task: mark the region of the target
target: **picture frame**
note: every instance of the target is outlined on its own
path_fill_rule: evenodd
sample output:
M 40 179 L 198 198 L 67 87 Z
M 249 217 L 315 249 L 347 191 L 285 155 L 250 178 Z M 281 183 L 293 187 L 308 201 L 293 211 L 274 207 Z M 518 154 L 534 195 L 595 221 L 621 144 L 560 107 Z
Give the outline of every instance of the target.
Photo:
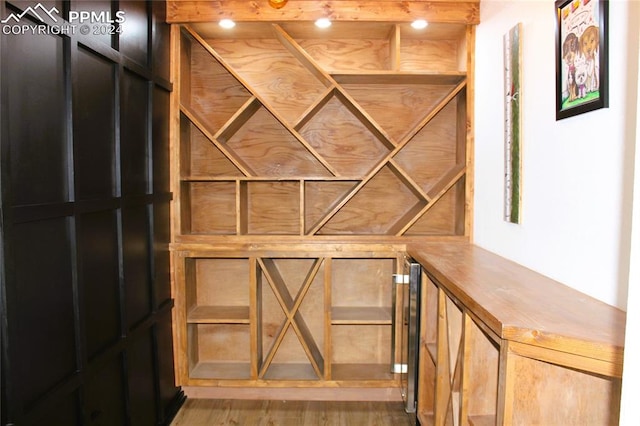
M 556 18 L 556 120 L 562 119 L 595 110 L 608 107 L 608 0 L 555 0 Z

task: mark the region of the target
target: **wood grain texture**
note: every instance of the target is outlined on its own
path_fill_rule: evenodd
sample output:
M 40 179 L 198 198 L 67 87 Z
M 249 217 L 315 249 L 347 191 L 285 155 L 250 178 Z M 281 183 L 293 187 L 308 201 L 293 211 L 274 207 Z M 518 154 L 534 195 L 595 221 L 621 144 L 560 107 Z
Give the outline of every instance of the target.
M 193 366 L 190 372 L 191 379 L 204 378 L 231 379 L 248 379 L 250 376 L 250 364 L 247 362 L 228 362 L 200 362 Z
M 244 400 L 188 399 L 183 407 L 172 423 L 173 426 L 243 425 L 305 425 L 312 426 L 316 425 L 347 426 L 361 425 L 374 426 L 386 426 L 390 425 L 405 426 L 411 425 L 409 417 L 403 410 L 402 404 L 398 401 L 392 402 L 316 401 L 266 400 Z
M 335 258 L 332 261 L 332 306 L 341 307 L 391 307 L 392 275 L 394 271 L 394 258 L 380 259 L 369 259 L 365 258 L 357 259 Z
M 441 177 L 457 165 L 457 135 L 456 128 L 450 124 L 456 121 L 457 102 L 453 101 L 444 108 L 425 126 L 411 140 L 393 159 L 418 183 L 424 192 L 429 192 Z M 434 102 L 442 97 L 448 91 L 436 92 Z
M 183 148 L 183 176 L 190 180 L 243 173 L 256 179 L 293 177 L 309 179 L 328 178 L 332 174 L 363 179 L 359 185 L 343 195 L 309 192 L 312 203 L 307 203 L 305 182 L 300 180 L 297 209 L 299 217 L 279 223 L 292 225 L 276 230 L 273 223 L 258 224 L 251 231 L 252 217 L 261 217 L 246 209 L 252 202 L 247 184 L 240 183 L 235 205 L 236 231 L 242 235 L 259 233 L 287 235 L 308 234 L 454 235 L 464 233 L 466 220 L 465 198 L 457 185 L 449 192 L 464 161 L 465 136 L 463 74 L 455 70 L 456 75 L 415 73 L 358 75 L 340 74 L 339 83 L 323 69 L 326 65 L 310 54 L 316 42 L 327 48 L 327 43 L 337 43 L 322 53 L 338 60 L 361 62 L 361 56 L 344 53 L 341 46 L 376 55 L 371 43 L 363 45 L 362 39 L 321 37 L 295 40 L 292 36 L 308 36 L 299 23 L 269 26 L 265 23 L 253 23 L 249 32 L 254 38 L 212 38 L 205 42 L 203 36 L 220 35 L 204 24 L 185 29 L 182 49 L 188 50 L 191 67 L 186 71 L 205 74 L 209 62 L 218 66 L 211 77 L 195 77 L 196 81 L 223 77 L 246 88 L 249 99 L 215 132 L 205 116 L 190 106 L 183 106 L 183 112 L 193 123 L 191 133 L 183 132 L 183 141 L 191 146 Z M 466 51 L 464 26 L 454 25 L 450 28 L 436 25 L 435 35 L 426 35 L 431 50 L 449 50 L 453 45 Z M 405 24 L 387 26 L 385 39 L 373 34 L 386 26 L 369 23 L 362 27 L 375 43 L 413 44 L 424 40 L 409 32 Z M 341 23 L 338 37 L 354 37 L 354 23 Z M 229 225 L 210 234 L 229 234 Z M 189 217 L 183 215 L 185 231 L 190 228 Z M 181 198 L 188 207 L 193 205 L 186 196 Z M 259 39 L 257 28 L 267 31 Z M 384 206 L 371 200 L 386 199 Z M 428 168 L 417 159 L 427 158 Z M 206 220 L 208 213 L 198 213 Z M 403 206 L 398 212 L 393 206 Z
M 216 387 L 188 386 L 183 387 L 186 397 L 194 399 L 215 399 L 222 400 L 226 399 L 243 400 L 278 400 L 301 401 L 378 401 L 397 402 L 401 401 L 401 395 L 398 387 L 354 387 L 338 382 L 335 386 L 327 387 L 312 386 L 304 388 L 294 387 L 297 383 L 281 386 L 259 386 L 253 385 L 249 387 L 245 385 Z
M 188 233 L 199 234 L 233 234 L 237 233 L 235 212 L 236 210 L 236 187 L 235 182 L 193 182 L 188 184 L 189 188 L 188 194 L 189 198 L 187 205 L 194 206 L 189 209 L 190 215 L 189 220 L 183 222 L 191 224 Z
M 275 38 L 249 40 L 228 40 L 212 39 L 208 40 L 209 45 L 225 58 L 228 63 L 273 109 L 277 111 L 290 123 L 296 122 L 303 111 L 319 96 L 323 93 L 325 85 L 310 72 Z
M 513 373 L 517 378 L 527 377 L 527 386 L 516 386 L 514 389 L 512 418 L 505 418 L 505 424 L 590 425 L 618 425 L 621 381 L 601 377 L 527 358 L 515 356 L 515 364 Z
M 218 259 L 202 258 L 200 259 L 195 259 L 195 275 L 194 280 L 190 284 L 195 288 L 196 298 L 195 304 L 198 306 L 216 306 L 239 307 L 248 307 L 250 302 L 249 296 L 250 292 L 249 287 L 249 259 Z
M 425 424 L 450 425 L 472 424 L 541 425 L 617 425 L 621 382 L 619 360 L 622 355 L 621 338 L 616 332 L 624 330 L 624 313 L 501 257 L 466 243 L 424 244 L 408 245 L 409 254 L 424 266 L 425 305 L 438 292 L 437 316 L 432 313 L 424 319 L 421 340 L 425 352 L 436 354 L 435 358 L 422 354 L 421 363 L 423 373 L 419 387 L 426 394 L 420 397 L 420 418 Z M 607 316 L 617 317 L 617 325 L 607 322 Z M 435 342 L 432 336 L 436 324 L 438 332 Z M 601 350 L 608 345 L 612 353 Z M 529 336 L 541 338 L 532 341 Z M 572 304 L 580 305 L 578 311 Z
M 333 380 L 346 380 L 344 374 L 349 373 L 343 370 L 342 377 L 338 372 L 338 364 L 352 364 L 353 369 L 357 365 L 363 365 L 367 364 L 384 366 L 384 378 L 390 378 L 391 352 L 391 328 L 389 324 L 377 325 L 359 324 L 355 325 L 347 324 L 338 324 L 331 327 L 331 340 L 332 344 L 331 359 L 333 366 Z M 367 367 L 358 380 L 381 378 L 375 375 L 366 373 Z M 370 370 L 371 374 L 376 370 Z
M 500 338 L 535 346 L 575 354 L 590 359 L 609 363 L 612 368 L 611 376 L 621 376 L 626 315 L 623 311 L 599 301 L 531 270 L 473 245 L 459 244 L 424 243 L 409 246 L 409 253 L 421 262 L 433 277 L 453 294 Z
M 216 133 L 210 128 L 205 119 L 187 105 L 180 105 L 182 117 L 190 122 L 202 135 L 207 140 L 227 158 L 240 173 L 245 176 L 250 176 L 256 173 L 240 158 L 233 153 L 224 142 L 227 141 L 222 139 L 218 133 Z M 191 156 L 190 148 L 186 148 L 182 151 L 185 156 Z M 186 164 L 189 158 L 185 157 L 182 162 Z M 182 172 L 182 176 L 188 175 L 188 170 L 187 173 Z M 191 143 L 187 139 L 184 143 L 186 144 Z M 186 130 L 182 132 L 183 136 L 187 133 Z M 225 125 L 224 130 L 230 127 Z M 235 175 L 238 173 L 231 173 Z
M 185 118 L 182 124 L 187 132 L 190 132 L 189 138 L 182 137 L 184 142 L 190 147 L 189 154 L 187 158 L 189 162 L 189 168 L 183 167 L 183 170 L 188 170 L 188 175 L 182 177 L 191 179 L 204 178 L 218 176 L 243 176 L 241 171 L 194 125 Z
M 172 333 L 174 342 L 174 351 L 183 355 L 174 357 L 174 366 L 177 383 L 183 383 L 188 380 L 189 364 L 192 363 L 193 355 L 198 351 L 188 352 L 190 348 L 187 344 L 188 336 L 186 322 L 187 310 L 193 307 L 186 305 L 186 299 L 195 300 L 195 294 L 192 286 L 187 287 L 185 282 L 193 280 L 194 272 L 193 263 L 189 267 L 188 263 L 181 254 L 174 252 L 172 255 L 172 270 L 173 274 L 172 283 L 172 294 L 180 294 L 183 296 L 176 300 L 174 308 L 172 311 Z
M 284 339 L 280 336 L 288 331 L 289 327 L 294 331 L 315 372 L 317 378 L 323 378 L 324 361 L 320 348 L 323 342 L 318 345 L 314 336 L 322 337 L 324 315 L 323 314 L 323 299 L 310 297 L 306 299 L 307 294 L 315 281 L 316 294 L 322 294 L 322 274 L 317 274 L 322 265 L 322 259 L 317 259 L 311 263 L 309 259 L 260 259 L 258 262 L 286 318 L 270 351 L 275 352 L 279 350 L 279 345 Z M 273 369 L 268 363 L 278 357 L 277 353 L 274 357 L 268 356 L 263 368 Z M 305 316 L 300 308 L 303 304 L 310 307 Z M 305 317 L 313 322 L 313 335 Z
M 353 181 L 309 181 L 304 184 L 305 192 L 304 200 L 305 224 L 305 233 L 309 232 L 311 227 L 321 219 L 327 211 L 329 211 L 344 197 L 354 188 L 357 182 Z
M 277 22 L 280 27 L 295 40 L 302 44 L 307 40 L 313 41 L 324 40 L 344 40 L 348 43 L 357 43 L 357 40 L 386 40 L 395 45 L 389 48 L 397 51 L 389 56 L 397 56 L 401 42 L 406 39 L 455 40 L 461 42 L 458 52 L 464 55 L 466 51 L 465 35 L 467 31 L 467 25 L 462 23 L 442 23 L 431 21 L 427 29 L 417 30 L 412 27 L 410 22 L 386 21 L 367 21 L 345 20 L 334 21 L 329 31 L 316 27 L 314 21 L 296 20 L 285 21 L 278 20 L 274 21 L 242 21 L 231 31 L 221 27 L 217 21 L 193 22 L 188 25 L 205 39 L 259 39 L 272 35 L 273 23 Z M 398 70 L 399 66 L 391 66 L 390 70 Z M 466 62 L 465 56 L 462 62 Z
M 467 1 L 454 0 L 446 1 L 379 1 L 331 0 L 322 2 L 312 1 L 301 1 L 291 2 L 281 10 L 269 7 L 267 2 L 258 2 L 235 0 L 210 1 L 206 2 L 194 0 L 174 0 L 167 2 L 167 22 L 174 23 L 216 21 L 223 18 L 229 18 L 240 21 L 314 21 L 319 17 L 325 16 L 333 20 L 362 21 L 410 22 L 419 17 L 435 22 L 461 23 L 474 24 L 479 23 L 479 0 Z
M 228 147 L 254 170 L 258 176 L 271 177 L 302 176 L 314 177 L 331 175 L 326 168 L 301 144 L 299 140 L 280 123 L 264 108 L 260 108 L 228 142 Z
M 475 94 L 475 73 L 469 72 L 467 76 L 467 83 L 465 100 L 466 100 L 465 110 L 466 114 L 465 124 L 466 132 L 464 135 L 465 153 L 467 177 L 465 181 L 464 201 L 465 209 L 464 229 L 463 231 L 464 235 L 468 236 L 470 241 L 474 241 L 473 236 L 474 189 L 474 161 L 475 157 L 474 150 L 474 136 L 473 132 L 475 120 L 474 104 Z M 468 26 L 467 30 L 466 45 L 466 70 L 475 70 L 475 26 Z
M 196 306 L 187 313 L 187 323 L 206 323 L 210 324 L 215 323 L 239 323 L 248 324 L 250 323 L 249 312 L 249 306 Z
M 189 344 L 197 344 L 198 352 L 198 359 L 199 363 L 231 363 L 244 362 L 247 366 L 247 375 L 250 358 L 250 340 L 249 326 L 242 324 L 191 324 L 187 327 L 197 330 L 197 334 L 193 338 L 194 340 Z M 190 376 L 197 377 L 191 371 Z M 217 378 L 214 376 L 208 378 Z
M 382 325 L 384 324 L 391 325 L 391 308 L 373 307 L 334 307 L 332 310 L 332 324 L 348 324 L 355 325 L 359 324 Z
M 399 178 L 390 167 L 386 167 L 381 170 L 352 198 L 318 232 L 325 235 L 338 234 L 386 234 L 393 233 L 395 224 L 417 205 L 421 204 L 424 200 L 420 199 L 412 189 L 406 185 L 405 181 Z
M 458 60 L 459 54 L 457 50 L 460 43 L 456 40 L 420 40 L 410 39 L 405 41 L 401 44 L 400 59 L 400 71 L 414 71 L 418 70 L 432 72 L 465 71 L 465 68 L 461 67 Z
M 351 83 L 342 83 L 342 86 L 358 103 L 390 136 L 393 141 L 403 140 L 409 130 L 416 127 L 429 111 L 433 110 L 439 102 L 453 88 L 449 86 L 416 83 L 417 78 L 412 79 L 413 83 L 394 83 L 394 78 L 390 77 L 379 84 L 368 84 L 364 82 L 359 84 L 355 81 Z M 405 151 L 412 149 L 408 145 Z M 402 81 L 398 76 L 397 80 Z M 430 156 L 425 156 L 426 160 Z
M 169 145 L 170 153 L 169 169 L 170 175 L 170 189 L 174 196 L 171 206 L 171 242 L 175 241 L 176 236 L 182 234 L 184 230 L 190 228 L 182 223 L 183 209 L 189 210 L 189 205 L 183 205 L 183 198 L 181 188 L 182 184 L 180 177 L 184 174 L 189 172 L 188 168 L 184 170 L 188 153 L 188 149 L 182 141 L 183 128 L 181 124 L 180 107 L 182 92 L 183 80 L 188 77 L 182 76 L 181 63 L 188 61 L 184 54 L 181 32 L 178 26 L 172 25 L 170 42 L 171 48 L 170 79 L 174 82 L 173 91 L 170 101 Z M 172 320 L 172 329 L 175 337 L 176 323 L 176 317 L 174 312 Z M 175 278 L 172 278 L 172 295 L 175 295 Z M 177 362 L 175 356 L 174 363 L 178 373 Z M 172 268 L 174 268 L 172 255 Z M 190 143 L 187 138 L 186 144 Z M 190 86 L 187 81 L 186 86 Z
M 484 334 L 469 315 L 465 313 L 464 336 L 464 363 L 462 385 L 463 399 L 461 418 L 474 417 L 477 422 L 485 418 L 491 418 L 495 421 L 498 391 L 499 348 L 497 343 Z
M 341 176 L 356 176 L 365 174 L 388 153 L 387 149 L 349 109 L 338 97 L 332 97 L 319 112 L 314 115 L 300 131 L 300 133 L 318 153 L 330 163 Z
M 189 86 L 181 88 L 190 94 L 190 101 L 184 103 L 190 106 L 204 117 L 215 132 L 222 127 L 225 123 L 252 95 L 213 57 L 199 43 L 187 43 L 190 50 L 190 62 L 182 64 L 181 75 L 190 75 Z
M 367 22 L 336 22 L 329 33 L 319 33 L 304 16 L 267 21 L 270 13 L 255 2 L 175 2 L 187 7 L 194 21 L 202 21 L 203 13 L 224 11 L 215 6 L 241 6 L 237 13 L 253 16 L 239 23 L 235 30 L 224 34 L 213 19 L 182 28 L 182 87 L 181 137 L 183 145 L 177 179 L 182 223 L 171 247 L 185 257 L 248 263 L 236 276 L 225 276 L 229 286 L 241 286 L 250 290 L 237 299 L 233 289 L 216 296 L 216 275 L 235 275 L 212 268 L 195 279 L 195 268 L 181 271 L 191 285 L 201 279 L 203 284 L 193 287 L 187 297 L 194 301 L 197 293 L 211 291 L 191 307 L 190 324 L 180 329 L 177 343 L 184 374 L 181 377 L 181 385 L 210 388 L 299 389 L 302 397 L 306 389 L 361 387 L 363 399 L 399 390 L 399 376 L 388 372 L 398 356 L 391 351 L 391 275 L 396 269 L 397 254 L 416 236 L 462 235 L 461 225 L 465 220 L 465 146 L 468 131 L 464 105 L 468 54 L 466 18 L 458 22 L 455 17 L 468 11 L 466 2 L 341 2 L 341 12 L 350 13 L 348 7 L 362 8 L 360 17 L 384 14 Z M 411 32 L 407 17 L 391 20 L 397 11 L 429 10 L 446 21 L 460 23 L 439 25 L 436 22 L 421 34 Z M 458 398 L 462 393 L 460 336 L 447 360 L 453 370 L 446 373 Z M 310 13 L 320 2 L 298 1 L 295 7 Z M 311 282 L 306 278 L 311 266 L 319 258 L 325 258 Z M 187 309 L 181 300 L 180 321 L 187 323 Z M 451 333 L 460 335 L 461 311 Z M 422 175 L 425 160 L 433 175 Z M 430 357 L 434 382 L 438 374 Z M 324 5 L 329 10 L 338 3 L 330 1 Z M 447 408 L 449 413 L 460 412 L 456 407 Z M 412 236 L 403 234 L 412 225 Z
M 462 227 L 464 220 L 464 211 L 459 211 L 460 202 L 460 197 L 464 195 L 464 178 L 457 177 L 452 178 L 455 180 L 447 182 L 450 186 L 444 189 L 442 193 L 436 193 L 435 197 L 431 198 L 423 214 L 419 216 L 403 234 L 408 236 L 415 235 L 431 236 L 438 235 L 463 235 Z
M 280 182 L 273 182 L 247 182 L 248 202 L 244 209 L 248 212 L 247 221 L 247 234 L 289 234 L 298 235 L 300 230 L 299 221 L 299 182 L 288 181 Z
M 355 38 L 353 39 L 309 39 L 297 40 L 300 45 L 326 72 L 331 73 L 353 71 L 364 71 L 387 70 L 391 69 L 389 56 L 390 50 L 388 40 Z

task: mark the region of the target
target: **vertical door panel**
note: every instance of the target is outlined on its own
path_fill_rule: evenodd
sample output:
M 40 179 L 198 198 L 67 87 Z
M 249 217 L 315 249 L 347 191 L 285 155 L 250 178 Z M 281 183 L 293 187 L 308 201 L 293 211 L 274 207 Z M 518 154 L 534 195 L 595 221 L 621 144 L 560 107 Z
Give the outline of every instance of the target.
M 124 71 L 122 83 L 120 110 L 121 130 L 120 134 L 121 154 L 122 195 L 139 195 L 147 193 L 147 174 L 148 160 L 147 156 L 148 106 L 148 83 L 142 78 L 128 71 Z
M 123 246 L 124 290 L 127 327 L 131 328 L 149 314 L 151 306 L 149 278 L 149 267 L 150 257 L 148 239 L 148 222 L 146 206 L 125 207 L 122 212 Z
M 121 329 L 120 318 L 119 272 L 117 226 L 117 220 L 115 212 L 109 210 L 82 215 L 78 218 L 77 225 L 79 280 L 83 303 L 83 311 L 84 333 L 88 358 L 91 359 L 110 344 L 114 344 L 119 338 Z
M 81 199 L 108 198 L 114 195 L 115 183 L 115 124 L 114 107 L 116 91 L 115 64 L 95 53 L 83 48 L 77 48 L 77 68 L 75 73 L 76 83 L 74 94 L 74 151 L 76 198 Z
M 65 75 L 64 38 L 56 36 L 25 34 L 3 36 L 6 40 L 5 68 L 9 72 L 4 76 L 8 108 L 3 113 L 8 115 L 3 126 L 7 126 L 8 132 L 7 142 L 10 148 L 9 157 L 10 164 L 3 164 L 3 168 L 10 165 L 12 205 L 38 204 L 68 201 L 67 166 L 67 142 L 66 117 L 68 113 Z
M 142 65 L 147 65 L 149 43 L 147 37 L 147 33 L 149 29 L 149 22 L 147 6 L 147 2 L 143 1 L 129 1 L 125 2 L 120 2 L 120 8 L 125 14 L 125 21 L 122 25 L 122 32 L 120 36 L 120 50 L 125 56 Z
M 7 295 L 11 303 L 7 308 L 11 327 L 9 332 L 10 354 L 13 361 L 11 375 L 17 379 L 14 383 L 20 403 L 27 405 L 33 403 L 76 370 L 74 319 L 74 301 L 72 283 L 72 273 L 71 246 L 69 236 L 69 220 L 64 217 L 15 225 L 11 233 L 12 241 L 13 277 L 18 285 L 12 286 Z

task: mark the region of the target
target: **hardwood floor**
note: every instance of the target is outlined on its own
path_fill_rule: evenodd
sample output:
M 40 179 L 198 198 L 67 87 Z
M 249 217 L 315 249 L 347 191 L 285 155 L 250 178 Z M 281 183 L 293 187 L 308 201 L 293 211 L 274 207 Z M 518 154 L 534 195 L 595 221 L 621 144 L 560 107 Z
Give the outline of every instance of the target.
M 235 425 L 244 426 L 313 426 L 317 425 L 334 426 L 385 426 L 389 425 L 398 426 L 412 425 L 410 418 L 405 412 L 401 402 L 364 402 L 342 401 L 311 401 L 227 400 L 201 399 L 188 399 L 172 423 L 173 426 Z

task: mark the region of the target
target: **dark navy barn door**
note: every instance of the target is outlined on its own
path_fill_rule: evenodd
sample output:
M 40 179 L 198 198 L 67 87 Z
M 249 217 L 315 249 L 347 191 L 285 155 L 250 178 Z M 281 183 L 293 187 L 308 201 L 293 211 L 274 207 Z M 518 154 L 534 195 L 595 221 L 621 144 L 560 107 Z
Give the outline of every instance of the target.
M 170 26 L 164 24 L 165 4 L 160 1 L 2 1 L 0 15 L 2 31 L 0 49 L 1 102 L 0 107 L 1 140 L 2 323 L 2 425 L 167 425 L 183 399 L 181 390 L 174 386 L 169 257 L 169 94 L 172 88 L 169 79 Z M 77 18 L 82 11 L 90 18 L 81 23 Z

